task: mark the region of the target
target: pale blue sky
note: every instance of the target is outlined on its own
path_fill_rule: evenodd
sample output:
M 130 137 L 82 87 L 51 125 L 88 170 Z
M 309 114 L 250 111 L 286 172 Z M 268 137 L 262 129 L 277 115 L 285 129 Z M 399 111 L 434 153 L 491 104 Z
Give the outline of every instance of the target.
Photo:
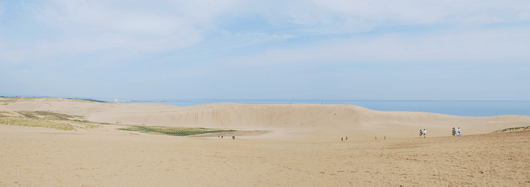
M 103 98 L 153 99 L 310 99 L 429 100 L 530 100 L 530 0 L 454 0 L 439 1 L 405 0 L 388 1 L 376 0 L 349 1 L 335 0 L 296 1 L 222 0 L 199 1 L 100 1 L 43 0 L 39 1 L 0 1 L 0 95 L 22 95 Z

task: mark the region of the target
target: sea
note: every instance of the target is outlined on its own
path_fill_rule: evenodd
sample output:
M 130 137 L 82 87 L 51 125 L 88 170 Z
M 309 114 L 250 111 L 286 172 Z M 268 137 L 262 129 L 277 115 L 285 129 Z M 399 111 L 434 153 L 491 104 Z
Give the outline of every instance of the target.
M 351 105 L 355 105 L 378 111 L 398 111 L 423 112 L 445 114 L 459 116 L 468 116 L 481 117 L 505 115 L 521 115 L 530 116 L 530 101 L 464 101 L 460 100 L 456 101 L 444 100 L 261 100 L 257 99 L 249 100 L 227 99 L 200 99 L 196 100 L 120 100 L 124 103 L 137 103 L 139 102 L 165 104 L 177 106 L 186 106 L 199 105 L 213 103 L 228 103 L 251 104 L 326 104 L 339 105 L 344 104 Z

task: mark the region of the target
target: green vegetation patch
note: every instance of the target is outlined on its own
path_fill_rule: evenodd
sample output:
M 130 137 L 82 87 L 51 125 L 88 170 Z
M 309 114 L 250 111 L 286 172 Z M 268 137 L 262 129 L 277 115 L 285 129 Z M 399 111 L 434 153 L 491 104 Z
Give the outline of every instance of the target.
M 505 132 L 514 131 L 523 130 L 530 129 L 530 126 L 525 126 L 521 127 L 515 127 L 507 128 L 495 131 L 492 133 Z
M 76 119 L 72 120 L 72 121 L 80 123 L 92 123 L 92 122 L 85 120 L 81 120 Z
M 0 118 L 0 124 L 11 125 L 23 126 L 34 127 L 40 127 L 51 128 L 61 130 L 75 130 L 74 126 L 64 122 L 60 122 L 48 120 L 39 119 L 31 118 L 27 118 L 7 117 L 4 117 Z
M 19 111 L 18 113 L 28 118 L 38 118 L 52 120 L 69 120 L 70 118 L 83 117 L 81 116 L 70 115 L 64 114 L 56 113 L 48 111 Z
M 16 112 L 0 111 L 0 124 L 35 127 L 41 127 L 57 129 L 62 130 L 90 129 L 97 128 L 101 126 L 97 123 L 91 122 L 86 120 L 70 119 L 73 118 L 82 118 L 82 116 L 70 115 L 57 113 L 46 111 L 20 111 Z
M 163 134 L 174 136 L 185 136 L 201 134 L 212 133 L 233 132 L 235 132 L 235 130 L 218 130 L 202 128 L 196 128 L 176 127 L 154 126 L 144 126 L 135 125 L 125 128 L 121 128 L 118 130 L 135 131 L 136 131 L 144 133 Z
M 75 100 L 79 100 L 93 102 L 103 103 L 107 103 L 107 101 L 98 100 L 92 99 L 87 99 L 73 98 L 67 98 L 65 99 Z
M 92 99 L 80 99 L 82 100 L 94 102 L 105 103 L 108 101 L 104 101 Z

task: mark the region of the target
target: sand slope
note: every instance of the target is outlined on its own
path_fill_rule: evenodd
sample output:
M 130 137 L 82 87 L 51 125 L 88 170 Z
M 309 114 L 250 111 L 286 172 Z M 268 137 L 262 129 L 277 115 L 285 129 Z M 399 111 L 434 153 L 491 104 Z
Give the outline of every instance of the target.
M 87 133 L 63 132 L 47 129 L 0 125 L 0 182 L 0 186 L 185 186 L 400 186 L 530 186 L 530 130 L 513 133 L 502 133 L 456 137 L 418 138 L 359 141 L 334 141 L 267 139 L 236 139 L 198 138 L 163 136 L 114 132 L 105 133 L 97 132 Z
M 465 135 L 489 133 L 502 128 L 530 125 L 530 116 L 465 117 L 416 112 L 389 112 L 375 111 L 354 105 L 325 105 L 313 104 L 249 105 L 228 103 L 212 104 L 184 107 L 156 104 L 123 104 L 99 103 L 65 99 L 47 98 L 38 98 L 26 101 L 20 101 L 6 105 L 0 105 L 0 110 L 49 110 L 61 113 L 86 116 L 88 120 L 101 122 L 171 126 L 229 128 L 247 130 L 268 130 L 293 137 L 320 138 L 339 138 L 343 136 L 364 139 L 377 136 L 381 137 L 385 136 L 397 138 L 402 138 L 418 136 L 419 129 L 427 129 L 429 136 L 433 137 L 450 135 L 452 127 L 460 127 Z
M 503 128 L 529 125 L 530 119 L 526 116 L 504 116 L 477 118 L 413 112 L 382 112 L 351 105 L 264 105 L 214 104 L 186 107 L 152 104 L 113 104 L 49 98 L 23 99 L 8 102 L 0 97 L 0 111 L 46 110 L 73 115 L 82 115 L 93 121 L 116 123 L 196 127 L 211 127 L 253 130 L 271 130 L 266 135 L 239 137 L 235 140 L 204 137 L 181 137 L 146 134 L 116 130 L 117 126 L 109 125 L 90 131 L 63 131 L 43 128 L 0 125 L 0 186 L 400 186 L 530 186 L 530 130 L 507 133 L 488 133 Z M 452 126 L 461 126 L 464 137 L 449 137 Z M 428 128 L 428 138 L 417 138 L 419 128 Z M 346 134 L 351 139 L 347 141 L 339 141 Z M 382 139 L 385 134 L 389 139 Z

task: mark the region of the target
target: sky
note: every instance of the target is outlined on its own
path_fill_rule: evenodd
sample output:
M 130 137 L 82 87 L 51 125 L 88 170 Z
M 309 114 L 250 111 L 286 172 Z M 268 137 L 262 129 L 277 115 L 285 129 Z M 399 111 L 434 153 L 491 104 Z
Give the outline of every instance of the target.
M 0 0 L 0 95 L 50 96 L 56 97 L 150 99 L 341 99 L 364 100 L 530 100 L 530 0 L 448 0 L 440 1 L 406 0 L 385 1 L 381 0 L 293 0 L 212 0 L 178 1 L 66 0 L 18 1 Z

